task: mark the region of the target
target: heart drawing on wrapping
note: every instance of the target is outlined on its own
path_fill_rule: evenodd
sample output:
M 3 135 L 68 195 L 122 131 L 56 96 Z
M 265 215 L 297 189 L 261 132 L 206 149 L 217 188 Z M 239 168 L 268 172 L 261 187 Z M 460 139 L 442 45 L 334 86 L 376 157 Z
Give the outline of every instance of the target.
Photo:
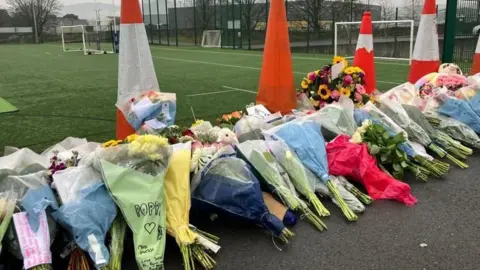
M 144 225 L 144 229 L 150 234 L 152 233 L 156 226 L 157 225 L 153 222 L 149 222 L 151 223 L 147 223 Z

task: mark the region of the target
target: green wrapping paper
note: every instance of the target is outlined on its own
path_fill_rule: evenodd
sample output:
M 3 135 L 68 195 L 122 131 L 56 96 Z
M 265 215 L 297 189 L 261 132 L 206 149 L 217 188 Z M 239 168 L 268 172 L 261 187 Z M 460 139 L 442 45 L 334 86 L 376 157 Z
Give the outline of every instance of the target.
M 166 227 L 166 215 L 164 199 L 164 173 L 153 176 L 130 169 L 118 166 L 106 161 L 102 160 L 101 165 L 106 185 L 110 192 L 114 200 L 122 212 L 126 221 L 133 233 L 136 260 L 140 270 L 154 270 L 163 269 L 163 264 L 165 247 Z

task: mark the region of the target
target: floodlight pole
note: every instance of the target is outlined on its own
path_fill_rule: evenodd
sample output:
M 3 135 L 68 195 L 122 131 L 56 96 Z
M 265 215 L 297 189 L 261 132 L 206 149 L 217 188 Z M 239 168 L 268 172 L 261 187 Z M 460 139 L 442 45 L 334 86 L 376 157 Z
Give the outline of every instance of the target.
M 115 0 L 112 0 L 113 10 L 113 21 L 114 29 L 114 33 L 117 33 L 116 20 L 116 13 Z

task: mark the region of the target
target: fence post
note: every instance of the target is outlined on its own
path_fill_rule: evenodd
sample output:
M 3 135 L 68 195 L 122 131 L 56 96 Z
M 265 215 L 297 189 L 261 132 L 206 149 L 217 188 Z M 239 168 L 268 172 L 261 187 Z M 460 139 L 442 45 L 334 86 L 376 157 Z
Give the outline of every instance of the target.
M 151 0 L 148 1 L 149 7 L 149 18 L 150 34 L 150 43 L 153 44 L 153 34 L 152 19 L 151 4 Z
M 196 25 L 196 0 L 193 0 L 193 18 L 194 24 L 193 22 L 194 32 L 194 45 L 197 46 L 197 33 L 196 28 L 197 30 Z
M 142 21 L 144 22 L 145 17 L 144 14 L 144 0 L 141 0 L 142 6 Z
M 167 6 L 168 1 L 165 1 L 165 5 L 166 19 L 166 26 L 167 30 L 166 28 L 167 36 L 167 45 L 170 46 L 169 35 L 169 20 L 170 18 L 168 8 L 168 4 Z
M 265 30 L 266 32 L 266 28 L 268 27 L 269 8 L 269 0 L 266 0 L 266 6 L 265 4 L 266 10 L 266 17 L 265 26 Z
M 222 7 L 223 9 L 222 2 L 223 1 L 219 1 L 220 20 L 220 29 L 221 33 L 220 36 L 221 42 L 220 40 L 221 48 L 222 50 L 223 48 L 223 43 L 224 45 L 223 39 L 224 35 L 223 26 L 223 12 Z
M 214 6 L 214 21 L 215 23 L 214 30 L 217 30 L 217 9 L 216 0 L 213 0 Z
M 307 48 L 307 53 L 311 52 L 310 51 L 310 15 L 307 11 L 307 38 L 306 42 Z
M 157 28 L 159 41 L 159 45 L 161 45 L 161 26 L 160 15 L 159 6 L 159 2 L 160 1 L 156 0 L 157 16 Z M 166 14 L 166 11 L 165 12 Z
M 397 51 L 397 37 L 398 25 L 399 24 L 395 23 L 394 36 L 394 43 L 393 56 L 391 57 L 396 57 Z M 398 20 L 398 7 L 396 7 L 395 14 L 395 20 Z
M 232 0 L 232 32 L 233 46 L 233 50 L 237 49 L 235 47 L 236 40 L 235 23 L 235 11 L 234 7 L 235 5 L 234 0 Z
M 240 10 L 239 13 L 240 29 L 239 28 L 240 38 L 240 44 L 239 46 L 242 50 L 243 48 L 243 16 L 243 9 L 242 0 L 238 1 L 239 9 Z
M 176 0 L 174 0 L 174 8 L 175 24 L 175 29 L 176 43 L 177 48 L 178 46 L 178 24 L 177 15 Z
M 453 62 L 453 55 L 455 34 L 456 14 L 457 4 L 457 0 L 448 0 L 446 6 L 445 25 L 444 38 L 443 43 L 443 47 L 442 62 Z

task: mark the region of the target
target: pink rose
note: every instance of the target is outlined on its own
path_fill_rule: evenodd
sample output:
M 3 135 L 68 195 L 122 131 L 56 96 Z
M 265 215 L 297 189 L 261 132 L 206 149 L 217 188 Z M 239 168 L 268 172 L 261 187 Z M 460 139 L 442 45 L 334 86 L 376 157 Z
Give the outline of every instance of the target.
M 349 75 L 347 75 L 345 76 L 343 81 L 344 85 L 349 85 L 353 83 L 353 78 Z
M 355 95 L 355 99 L 358 101 L 356 102 L 361 102 L 363 99 L 363 97 L 360 93 L 356 92 Z
M 335 90 L 331 92 L 331 95 L 332 99 L 337 100 L 340 96 L 340 92 L 337 90 Z
M 308 75 L 308 79 L 312 81 L 314 81 L 316 79 L 316 75 L 315 72 L 310 72 Z
M 362 86 L 364 85 L 358 84 L 356 86 L 356 90 L 359 94 L 363 94 L 362 95 L 366 93 L 366 91 L 364 87 Z

